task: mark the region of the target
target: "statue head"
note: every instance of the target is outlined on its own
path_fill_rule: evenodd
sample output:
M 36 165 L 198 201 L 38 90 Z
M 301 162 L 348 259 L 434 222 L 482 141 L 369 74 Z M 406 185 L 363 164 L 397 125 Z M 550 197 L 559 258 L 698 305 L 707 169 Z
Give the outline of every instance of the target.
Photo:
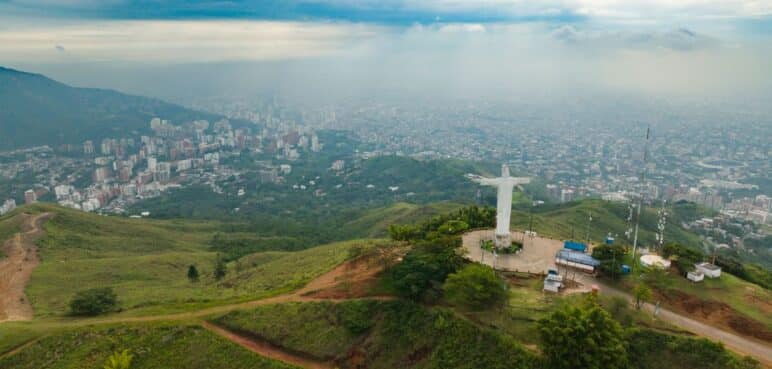
M 509 177 L 510 175 L 509 167 L 505 164 L 502 164 L 502 168 L 501 166 L 502 172 L 502 177 Z

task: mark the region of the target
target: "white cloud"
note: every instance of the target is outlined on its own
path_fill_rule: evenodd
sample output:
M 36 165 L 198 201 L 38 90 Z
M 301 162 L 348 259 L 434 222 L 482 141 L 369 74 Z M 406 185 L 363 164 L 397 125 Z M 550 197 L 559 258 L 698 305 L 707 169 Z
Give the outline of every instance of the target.
M 70 61 L 109 61 L 166 62 L 238 60 L 264 60 L 311 57 L 343 52 L 351 46 L 374 37 L 378 34 L 378 27 L 374 26 L 346 24 L 254 21 L 83 21 L 75 23 L 68 22 L 47 26 L 8 27 L 0 30 L 0 54 L 7 61 L 43 62 L 55 56 L 56 45 L 66 45 Z

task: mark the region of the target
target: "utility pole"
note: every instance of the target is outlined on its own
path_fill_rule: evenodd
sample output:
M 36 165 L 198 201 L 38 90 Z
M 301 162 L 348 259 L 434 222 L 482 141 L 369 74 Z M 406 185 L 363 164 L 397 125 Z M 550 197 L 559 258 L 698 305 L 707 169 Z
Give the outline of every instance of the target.
M 588 219 L 587 230 L 586 241 L 589 246 L 590 240 L 590 231 L 591 229 L 592 215 L 590 211 Z
M 645 182 L 645 177 L 647 168 L 648 152 L 648 144 L 650 133 L 650 129 L 651 128 L 647 127 L 645 144 L 644 145 L 643 169 L 641 172 L 641 176 L 639 186 L 638 206 L 637 211 L 635 228 L 634 228 L 633 251 L 632 259 L 631 274 L 634 274 L 637 262 L 636 258 L 638 235 L 638 231 L 639 227 L 642 204 L 643 197 L 642 186 Z
M 612 280 L 616 279 L 615 278 L 616 266 L 616 260 L 615 262 L 616 254 L 616 250 L 613 248 L 611 248 L 612 254 Z

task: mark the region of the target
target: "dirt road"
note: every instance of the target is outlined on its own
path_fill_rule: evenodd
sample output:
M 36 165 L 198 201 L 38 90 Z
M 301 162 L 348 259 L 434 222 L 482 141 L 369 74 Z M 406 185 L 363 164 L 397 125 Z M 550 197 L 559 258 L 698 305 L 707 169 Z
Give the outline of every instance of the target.
M 661 308 L 657 317 L 664 321 L 703 337 L 723 343 L 727 348 L 738 353 L 753 357 L 769 368 L 772 367 L 772 347 L 756 341 L 722 330 L 668 310 Z M 632 304 L 633 298 L 629 294 L 609 286 L 589 276 L 581 275 L 578 280 L 584 284 L 591 285 L 593 284 L 598 286 L 601 293 L 616 296 L 620 296 L 628 299 Z M 651 304 L 645 304 L 642 309 L 650 314 L 654 314 L 655 306 Z
M 0 321 L 12 321 L 31 320 L 33 316 L 33 309 L 24 292 L 33 270 L 39 263 L 35 241 L 43 235 L 42 225 L 45 220 L 51 217 L 50 212 L 36 215 L 21 214 L 17 216 L 24 217 L 21 226 L 21 232 L 17 233 L 5 242 L 1 248 L 6 257 L 0 260 Z

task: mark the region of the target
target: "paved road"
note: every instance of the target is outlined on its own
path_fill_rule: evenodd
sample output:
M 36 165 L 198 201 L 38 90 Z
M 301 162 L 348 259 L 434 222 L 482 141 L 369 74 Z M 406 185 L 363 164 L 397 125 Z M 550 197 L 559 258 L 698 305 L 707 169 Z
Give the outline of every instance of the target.
M 772 367 L 772 347 L 717 328 L 676 313 L 666 309 L 661 308 L 657 318 L 700 336 L 708 338 L 715 341 L 721 342 L 728 348 L 736 352 L 753 357 L 762 363 L 768 368 Z M 607 285 L 590 276 L 583 275 L 577 279 L 582 283 L 588 285 L 594 284 L 598 286 L 601 293 L 623 297 L 632 302 L 633 299 L 631 295 Z M 654 305 L 646 303 L 643 308 L 646 311 L 653 314 L 655 308 Z
M 697 335 L 721 342 L 728 348 L 736 352 L 754 357 L 767 367 L 772 369 L 772 348 L 768 345 L 736 335 L 665 309 L 661 309 L 658 318 Z M 495 269 L 541 274 L 548 268 L 555 268 L 554 256 L 563 246 L 562 241 L 539 237 L 526 237 L 523 251 L 516 255 L 499 255 L 495 262 Z M 494 230 L 480 230 L 467 233 L 463 236 L 463 245 L 467 252 L 467 258 L 493 267 L 494 260 L 491 253 L 480 250 L 480 239 L 492 239 Z M 577 273 L 577 280 L 588 288 L 592 285 L 598 285 L 602 293 L 621 296 L 632 302 L 632 296 L 624 292 L 604 284 L 591 276 L 581 273 Z M 655 307 L 649 303 L 643 307 L 648 312 L 653 313 Z M 523 239 L 522 233 L 512 231 L 513 239 Z

